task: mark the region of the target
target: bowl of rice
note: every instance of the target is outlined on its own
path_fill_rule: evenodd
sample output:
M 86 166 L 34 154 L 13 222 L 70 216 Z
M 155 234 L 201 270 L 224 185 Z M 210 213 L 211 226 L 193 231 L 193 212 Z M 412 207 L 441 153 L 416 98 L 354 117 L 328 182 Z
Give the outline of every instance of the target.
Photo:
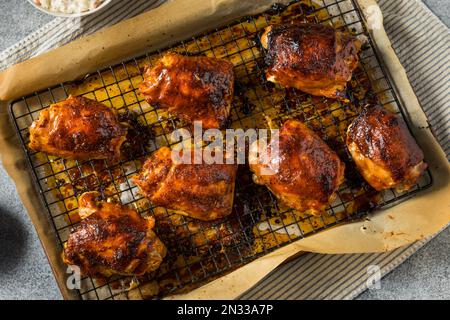
M 112 4 L 112 0 L 28 0 L 33 6 L 41 11 L 54 16 L 63 17 L 79 17 L 88 15 L 99 11 L 109 5 Z

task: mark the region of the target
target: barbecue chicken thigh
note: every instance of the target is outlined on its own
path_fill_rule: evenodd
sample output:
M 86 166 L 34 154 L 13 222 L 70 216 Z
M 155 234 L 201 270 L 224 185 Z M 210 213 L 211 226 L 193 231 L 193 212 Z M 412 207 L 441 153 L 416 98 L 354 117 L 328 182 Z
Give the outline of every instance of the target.
M 227 216 L 232 212 L 237 165 L 231 164 L 186 164 L 179 162 L 173 162 L 171 155 L 172 151 L 167 147 L 162 147 L 152 154 L 145 162 L 139 175 L 135 176 L 133 180 L 143 193 L 153 204 L 174 210 L 178 213 L 192 217 L 200 220 L 207 221 L 213 220 Z
M 152 230 L 155 223 L 154 218 L 143 218 L 134 210 L 120 204 L 98 201 L 99 194 L 95 191 L 82 194 L 79 200 L 79 214 L 82 219 L 79 225 L 74 228 L 64 246 L 63 259 L 66 264 L 79 266 L 83 273 L 92 276 L 108 277 L 114 274 L 127 275 L 142 275 L 153 271 L 158 268 L 166 254 L 166 248 Z
M 414 186 L 419 178 L 423 173 L 427 166 L 423 161 L 424 156 L 421 150 L 409 132 L 407 126 L 401 118 L 380 106 L 375 106 L 371 107 L 366 107 L 362 112 L 352 123 L 349 127 L 347 133 L 347 146 L 360 172 L 367 182 L 375 189 L 379 191 L 384 189 L 395 188 L 400 192 L 409 189 Z
M 148 103 L 166 109 L 171 113 L 186 122 L 202 121 L 203 128 L 221 128 L 225 123 L 229 115 L 233 96 L 234 82 L 233 64 L 229 61 L 203 56 L 195 56 L 189 57 L 173 53 L 169 53 L 162 57 L 153 68 L 147 67 L 144 77 L 144 81 L 139 88 Z
M 283 25 L 272 25 L 266 28 L 261 40 L 263 47 L 267 49 L 266 62 L 268 66 L 266 72 L 267 80 L 284 86 L 298 89 L 312 95 L 334 98 L 344 98 L 346 84 L 351 78 L 353 71 L 357 66 L 359 60 L 358 56 L 361 46 L 361 42 L 349 34 L 335 30 L 330 26 L 318 24 L 285 24 Z
M 325 209 L 326 205 L 332 202 L 335 197 L 335 192 L 343 181 L 345 165 L 341 161 L 334 151 L 330 149 L 326 143 L 303 123 L 296 120 L 288 120 L 283 124 L 279 135 L 278 152 L 276 152 L 277 145 L 272 140 L 265 148 L 261 148 L 259 156 L 253 156 L 249 157 L 250 168 L 254 174 L 253 178 L 256 184 L 266 185 L 273 194 L 283 203 L 289 207 L 301 211 L 308 211 L 313 214 L 320 215 Z M 258 141 L 251 145 L 251 155 L 257 147 Z M 261 161 L 261 155 L 265 156 L 268 161 Z
M 36 151 L 41 151 L 46 153 L 64 158 L 83 160 L 88 158 L 95 159 L 120 158 L 120 147 L 126 139 L 127 130 L 126 124 L 120 123 L 114 110 L 99 102 L 83 97 L 71 97 L 61 102 L 54 104 L 40 112 L 39 118 L 33 122 L 30 128 L 30 139 L 29 148 Z

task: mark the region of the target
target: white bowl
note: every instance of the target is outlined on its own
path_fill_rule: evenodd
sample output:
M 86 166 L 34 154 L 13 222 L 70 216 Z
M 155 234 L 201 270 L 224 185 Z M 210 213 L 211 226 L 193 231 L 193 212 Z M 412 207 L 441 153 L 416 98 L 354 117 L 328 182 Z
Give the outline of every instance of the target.
M 36 8 L 42 12 L 58 17 L 72 17 L 72 18 L 76 17 L 80 17 L 89 15 L 99 11 L 103 9 L 109 5 L 112 4 L 112 0 L 104 0 L 104 2 L 99 6 L 93 10 L 86 11 L 79 13 L 69 13 L 55 12 L 47 10 L 36 4 L 35 4 L 33 0 L 28 0 L 29 4 L 30 3 Z

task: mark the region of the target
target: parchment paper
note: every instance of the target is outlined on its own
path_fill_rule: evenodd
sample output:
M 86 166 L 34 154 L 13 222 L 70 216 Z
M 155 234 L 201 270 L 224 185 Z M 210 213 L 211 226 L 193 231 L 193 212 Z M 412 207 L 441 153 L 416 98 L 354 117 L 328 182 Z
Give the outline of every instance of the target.
M 278 0 L 247 1 L 235 0 L 212 0 L 208 1 L 174 0 L 158 8 L 30 60 L 14 66 L 0 74 L 0 153 L 4 167 L 16 184 L 17 190 L 36 228 L 65 298 L 76 298 L 74 293 L 65 287 L 65 267 L 60 258 L 60 250 L 46 213 L 33 186 L 32 175 L 28 169 L 20 143 L 7 114 L 7 101 L 58 83 L 71 80 L 134 55 L 162 48 L 238 17 L 262 12 Z M 223 298 L 234 298 L 249 288 L 287 258 L 300 251 L 328 253 L 384 252 L 436 233 L 450 222 L 450 167 L 443 152 L 430 131 L 427 120 L 409 83 L 404 70 L 394 52 L 383 28 L 381 12 L 374 0 L 358 0 L 363 11 L 377 48 L 391 76 L 399 97 L 407 108 L 407 119 L 419 144 L 423 149 L 433 177 L 433 186 L 411 199 L 390 209 L 380 210 L 364 221 L 341 225 L 298 241 L 252 262 L 229 274 L 185 295 L 172 298 Z

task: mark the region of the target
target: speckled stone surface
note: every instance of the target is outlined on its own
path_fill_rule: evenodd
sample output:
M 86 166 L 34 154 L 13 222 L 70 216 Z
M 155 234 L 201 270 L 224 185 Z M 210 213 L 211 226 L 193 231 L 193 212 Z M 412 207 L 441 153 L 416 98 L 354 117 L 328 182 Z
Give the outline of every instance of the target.
M 0 299 L 62 299 L 36 233 L 25 210 L 16 193 L 15 188 L 0 164 Z M 358 299 L 450 299 L 450 227 L 434 239 L 404 263 L 384 278 L 381 283 L 381 289 L 368 291 L 359 296 Z M 24 0 L 1 0 L 0 5 L 0 52 L 23 38 L 37 28 L 50 21 L 52 17 L 40 13 Z M 424 1 L 448 26 L 450 22 L 450 0 L 426 0 Z

